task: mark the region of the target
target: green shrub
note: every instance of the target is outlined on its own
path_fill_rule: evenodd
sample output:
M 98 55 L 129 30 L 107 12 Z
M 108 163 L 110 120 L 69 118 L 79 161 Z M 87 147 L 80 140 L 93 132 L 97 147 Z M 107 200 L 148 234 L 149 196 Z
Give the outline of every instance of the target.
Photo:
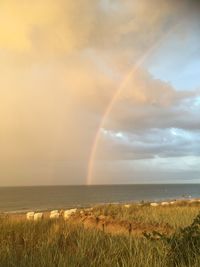
M 184 228 L 179 228 L 174 234 L 169 237 L 165 235 L 155 231 L 151 233 L 144 233 L 144 237 L 149 240 L 154 241 L 159 239 L 165 243 L 166 243 L 168 249 L 167 260 L 166 264 L 170 266 L 193 266 L 198 260 L 200 256 L 200 214 L 197 215 L 197 216 L 192 223 L 192 224 Z

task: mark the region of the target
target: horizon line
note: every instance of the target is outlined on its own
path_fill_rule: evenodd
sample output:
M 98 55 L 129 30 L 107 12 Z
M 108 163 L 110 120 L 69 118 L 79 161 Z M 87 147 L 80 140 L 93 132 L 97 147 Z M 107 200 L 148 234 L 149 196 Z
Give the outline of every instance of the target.
M 200 181 L 198 184 L 197 182 L 193 183 L 192 182 L 186 183 L 168 183 L 164 182 L 166 183 L 128 183 L 122 184 L 124 183 L 108 184 L 74 184 L 57 184 L 53 185 L 53 184 L 48 185 L 43 184 L 45 185 L 3 185 L 1 186 L 0 184 L 0 188 L 17 187 L 57 187 L 74 186 L 84 186 L 88 187 L 97 186 L 128 186 L 133 185 L 131 186 L 138 185 L 200 185 Z

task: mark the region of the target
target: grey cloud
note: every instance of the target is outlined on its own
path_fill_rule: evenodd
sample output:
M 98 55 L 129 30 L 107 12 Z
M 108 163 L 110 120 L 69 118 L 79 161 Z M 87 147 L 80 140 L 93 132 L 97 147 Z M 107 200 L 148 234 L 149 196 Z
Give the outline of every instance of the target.
M 146 73 L 141 71 L 140 75 L 129 82 L 128 89 L 125 88 L 118 102 L 112 111 L 105 127 L 106 130 L 99 145 L 99 151 L 98 155 L 99 159 L 107 158 L 108 159 L 138 159 L 153 158 L 157 156 L 166 158 L 169 157 L 179 157 L 195 155 L 200 157 L 199 136 L 200 129 L 199 118 L 200 105 L 198 101 L 200 93 L 198 90 L 185 92 L 176 90 L 170 85 L 160 81 L 156 81 Z M 156 99 L 157 104 L 151 102 Z
M 132 133 L 127 136 L 126 133 L 123 133 L 121 140 L 116 137 L 109 138 L 106 135 L 100 145 L 99 152 L 99 159 L 105 158 L 111 160 L 115 159 L 120 160 L 122 159 L 127 160 L 142 159 L 159 157 L 164 158 L 174 157 L 195 156 L 200 156 L 200 148 L 199 144 L 200 140 L 199 135 L 200 132 L 195 133 L 182 131 L 182 136 L 180 133 L 175 136 L 170 132 L 174 130 L 181 131 L 178 129 L 167 129 L 163 130 L 157 129 L 149 130 L 139 134 Z M 183 136 L 188 134 L 189 137 Z M 122 140 L 126 138 L 126 141 Z

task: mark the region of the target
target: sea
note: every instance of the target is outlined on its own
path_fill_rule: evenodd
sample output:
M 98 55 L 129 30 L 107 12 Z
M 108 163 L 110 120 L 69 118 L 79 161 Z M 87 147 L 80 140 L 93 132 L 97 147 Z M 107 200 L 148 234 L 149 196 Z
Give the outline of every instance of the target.
M 6 212 L 10 213 L 15 212 L 26 212 L 31 210 L 38 211 L 44 211 L 54 209 L 65 209 L 77 207 L 77 208 L 86 207 L 90 207 L 98 204 L 115 203 L 128 203 L 146 201 L 155 201 L 181 199 L 200 198 L 200 184 L 145 184 L 141 185 L 107 185 L 75 186 L 43 186 L 21 187 L 0 187 L 0 212 Z

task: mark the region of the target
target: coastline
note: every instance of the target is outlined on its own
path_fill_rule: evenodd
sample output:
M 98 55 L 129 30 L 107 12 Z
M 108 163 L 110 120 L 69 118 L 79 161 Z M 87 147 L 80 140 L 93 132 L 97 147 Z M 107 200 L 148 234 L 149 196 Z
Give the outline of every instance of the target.
M 103 205 L 111 203 L 114 204 L 119 204 L 147 202 L 173 201 L 175 199 L 188 200 L 192 198 L 200 198 L 200 184 L 196 185 L 191 184 L 187 185 L 183 184 L 179 185 L 170 184 L 166 185 L 156 184 L 158 185 L 131 185 L 87 186 L 55 186 L 47 187 L 49 186 L 37 187 L 22 187 L 0 188 L 0 213 L 23 213 L 34 210 L 35 211 L 48 211 L 54 209 L 86 208 L 98 205 Z
M 35 212 L 41 212 L 44 214 L 44 218 L 48 219 L 51 211 L 55 209 L 58 210 L 64 210 L 77 209 L 78 212 L 83 211 L 94 210 L 92 209 L 97 208 L 103 206 L 108 206 L 110 205 L 118 207 L 123 207 L 128 208 L 132 206 L 139 206 L 137 207 L 148 206 L 153 208 L 160 207 L 171 207 L 186 206 L 199 205 L 200 207 L 200 198 L 183 198 L 177 199 L 171 198 L 169 199 L 164 199 L 157 201 L 135 201 L 121 202 L 101 203 L 85 206 L 77 206 L 79 207 L 74 206 L 68 207 L 64 207 L 60 209 L 53 208 L 51 209 L 29 209 L 25 210 L 7 211 L 0 211 L 0 216 L 7 215 L 5 216 L 14 217 L 20 217 L 25 219 L 27 217 L 25 217 L 27 213 L 32 211 Z M 152 204 L 156 204 L 155 206 Z

